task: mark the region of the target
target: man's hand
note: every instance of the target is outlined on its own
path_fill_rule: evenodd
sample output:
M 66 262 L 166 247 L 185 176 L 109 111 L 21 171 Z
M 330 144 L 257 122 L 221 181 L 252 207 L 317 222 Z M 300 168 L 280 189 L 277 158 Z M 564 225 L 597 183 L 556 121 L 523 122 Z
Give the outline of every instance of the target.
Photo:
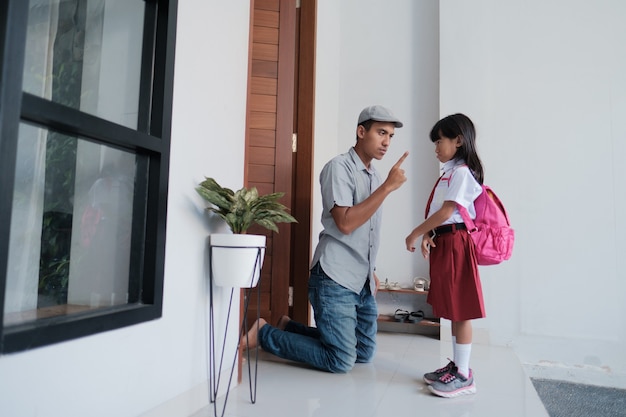
M 399 188 L 407 179 L 405 175 L 405 171 L 400 168 L 401 165 L 408 155 L 409 153 L 407 150 L 400 158 L 392 167 L 389 172 L 388 176 L 384 183 L 389 187 L 389 191 L 393 191 Z
M 376 273 L 377 272 L 373 272 L 373 274 L 375 282 L 375 287 L 376 285 L 375 291 L 373 295 L 375 296 L 377 292 L 380 285 L 380 281 Z
M 362 225 L 371 218 L 381 205 L 388 194 L 397 189 L 407 180 L 403 169 L 399 168 L 408 155 L 407 150 L 403 155 L 390 170 L 387 178 L 382 185 L 375 190 L 370 196 L 358 204 L 350 207 L 336 206 L 332 208 L 331 213 L 339 231 L 344 234 L 349 234 Z

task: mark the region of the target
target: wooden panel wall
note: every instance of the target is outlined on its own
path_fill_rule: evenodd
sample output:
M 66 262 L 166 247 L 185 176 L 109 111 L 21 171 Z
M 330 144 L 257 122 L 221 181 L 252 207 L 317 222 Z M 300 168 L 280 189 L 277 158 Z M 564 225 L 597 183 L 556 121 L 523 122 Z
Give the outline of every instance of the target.
M 254 9 L 252 44 L 252 62 L 250 90 L 248 109 L 249 113 L 249 142 L 247 151 L 248 161 L 248 186 L 256 186 L 261 193 L 274 192 L 274 177 L 276 137 L 276 124 L 278 68 L 279 18 L 279 0 L 255 0 Z
M 249 141 L 247 151 L 248 187 L 256 186 L 260 193 L 267 193 L 274 192 L 276 137 L 276 113 L 278 73 L 279 14 L 279 0 L 255 0 L 252 34 L 252 56 L 250 90 L 248 109 L 249 113 Z M 272 233 L 257 226 L 250 229 L 250 233 L 267 235 L 267 246 L 261 281 L 261 315 L 266 317 L 270 310 L 270 298 L 273 248 Z M 250 307 L 254 312 L 257 301 L 255 296 L 251 301 Z

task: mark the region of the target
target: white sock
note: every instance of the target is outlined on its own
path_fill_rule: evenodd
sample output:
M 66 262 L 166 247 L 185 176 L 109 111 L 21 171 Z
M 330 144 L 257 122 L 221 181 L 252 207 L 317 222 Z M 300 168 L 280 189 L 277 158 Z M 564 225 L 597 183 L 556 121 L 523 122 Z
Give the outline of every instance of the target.
M 459 344 L 455 344 L 454 361 L 457 367 L 459 372 L 465 376 L 469 376 L 469 364 L 471 352 L 471 344 Z
M 456 336 L 453 335 L 452 338 L 453 356 L 452 361 L 456 363 L 456 356 L 455 358 L 456 352 Z

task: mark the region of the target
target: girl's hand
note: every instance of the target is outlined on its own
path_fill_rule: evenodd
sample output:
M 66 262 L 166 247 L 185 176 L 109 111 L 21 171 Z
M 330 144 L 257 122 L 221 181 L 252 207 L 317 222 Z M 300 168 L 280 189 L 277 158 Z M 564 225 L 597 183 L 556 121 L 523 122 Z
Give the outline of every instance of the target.
M 431 246 L 432 247 L 436 247 L 434 241 L 431 236 L 427 235 L 424 235 L 422 241 L 421 248 L 422 254 L 425 259 L 427 259 L 429 255 Z
M 407 250 L 411 252 L 415 252 L 415 243 L 416 241 L 419 236 L 414 236 L 414 232 L 410 233 L 405 240 Z

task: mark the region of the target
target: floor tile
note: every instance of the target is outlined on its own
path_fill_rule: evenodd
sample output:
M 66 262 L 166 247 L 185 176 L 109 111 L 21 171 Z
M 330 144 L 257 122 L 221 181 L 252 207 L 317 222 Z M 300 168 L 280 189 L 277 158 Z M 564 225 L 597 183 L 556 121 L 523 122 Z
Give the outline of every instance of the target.
M 357 364 L 351 372 L 341 375 L 325 373 L 302 365 L 282 360 L 261 351 L 258 367 L 256 404 L 251 403 L 246 363 L 244 366 L 244 381 L 230 392 L 224 416 L 233 417 L 269 416 L 274 417 L 405 417 L 420 415 L 432 417 L 502 417 L 549 417 L 533 385 L 511 349 L 473 344 L 471 365 L 476 379 L 477 393 L 452 399 L 441 398 L 431 394 L 422 380 L 423 374 L 446 364 L 452 353 L 448 343 L 419 335 L 379 333 L 378 351 L 372 364 Z M 209 417 L 215 415 L 212 404 L 191 417 Z M 223 407 L 224 397 L 219 397 L 218 406 Z

